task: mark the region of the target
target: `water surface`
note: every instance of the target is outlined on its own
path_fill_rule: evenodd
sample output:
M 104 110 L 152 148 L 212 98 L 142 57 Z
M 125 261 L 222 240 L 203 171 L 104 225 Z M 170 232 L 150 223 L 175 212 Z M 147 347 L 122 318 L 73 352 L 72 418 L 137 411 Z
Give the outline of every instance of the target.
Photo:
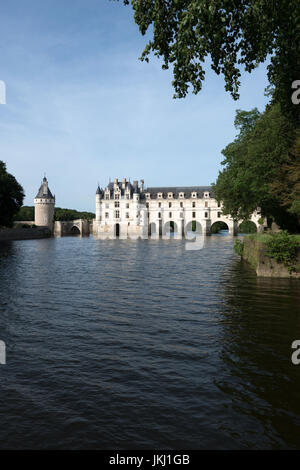
M 62 238 L 0 243 L 0 339 L 7 343 L 7 364 L 0 366 L 0 448 L 163 449 L 275 449 L 300 448 L 300 402 L 299 397 L 300 367 L 291 363 L 291 342 L 300 338 L 300 280 L 284 280 L 261 279 L 233 253 L 231 237 L 217 236 L 208 237 L 203 251 L 185 251 L 185 241 L 164 241 L 96 240 L 92 238 Z

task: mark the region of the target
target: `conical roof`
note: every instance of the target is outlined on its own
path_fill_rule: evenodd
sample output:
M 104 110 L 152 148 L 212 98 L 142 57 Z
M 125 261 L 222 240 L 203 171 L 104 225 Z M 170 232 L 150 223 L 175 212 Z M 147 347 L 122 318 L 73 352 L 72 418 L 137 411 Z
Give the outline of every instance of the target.
M 36 196 L 36 198 L 54 198 L 48 186 L 48 182 L 46 177 L 45 176 Z

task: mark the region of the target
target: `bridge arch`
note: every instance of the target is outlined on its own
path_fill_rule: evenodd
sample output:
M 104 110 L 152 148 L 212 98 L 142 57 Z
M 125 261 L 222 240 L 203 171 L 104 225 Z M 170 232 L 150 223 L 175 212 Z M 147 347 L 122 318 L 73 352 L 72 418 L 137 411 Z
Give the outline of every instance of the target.
M 221 231 L 225 231 L 229 232 L 226 234 L 229 234 L 230 229 L 228 220 L 226 220 L 218 219 L 211 224 L 210 231 L 211 234 L 217 234 L 221 232 Z M 225 233 L 223 232 L 222 232 L 223 234 Z
M 81 233 L 80 229 L 77 225 L 73 225 L 70 230 L 70 234 L 73 235 L 81 235 Z
M 155 222 L 153 222 L 149 224 L 149 228 L 148 233 L 149 237 L 156 237 L 158 235 L 157 230 L 157 226 Z
M 176 222 L 172 220 L 168 220 L 170 221 L 165 222 L 163 226 L 163 236 L 167 237 L 165 238 L 170 238 L 177 237 L 179 232 L 178 226 Z

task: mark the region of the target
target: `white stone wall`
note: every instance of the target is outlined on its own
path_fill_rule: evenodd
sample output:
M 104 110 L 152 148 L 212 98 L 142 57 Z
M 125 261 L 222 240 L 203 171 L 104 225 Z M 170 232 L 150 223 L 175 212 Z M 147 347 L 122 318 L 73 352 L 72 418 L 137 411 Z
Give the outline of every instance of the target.
M 116 183 L 114 189 L 114 198 L 110 198 L 110 191 L 106 188 L 104 196 L 96 195 L 96 218 L 93 223 L 93 234 L 100 238 L 133 238 L 137 237 L 146 238 L 170 238 L 170 222 L 175 223 L 175 238 L 183 238 L 187 231 L 191 231 L 192 222 L 196 221 L 197 225 L 204 235 L 209 235 L 211 227 L 215 222 L 221 221 L 227 223 L 230 235 L 236 235 L 239 222 L 234 222 L 231 217 L 222 214 L 222 205 L 208 192 L 204 192 L 203 197 L 199 197 L 196 193 L 187 198 L 183 194 L 175 197 L 171 192 L 164 196 L 157 193 L 155 198 L 145 191 L 145 197 L 140 201 L 140 194 L 135 194 L 131 197 L 129 191 L 122 196 Z M 258 222 L 260 214 L 255 212 L 250 219 L 260 228 Z

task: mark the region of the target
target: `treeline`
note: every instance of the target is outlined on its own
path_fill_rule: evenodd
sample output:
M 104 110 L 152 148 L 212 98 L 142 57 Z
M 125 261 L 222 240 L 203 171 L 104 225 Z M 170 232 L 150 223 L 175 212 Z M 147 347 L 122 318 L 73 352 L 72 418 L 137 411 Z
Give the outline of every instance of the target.
M 268 104 L 264 112 L 260 113 L 256 108 L 250 111 L 236 110 L 235 126 L 239 131 L 235 140 L 228 145 L 222 152 L 225 158 L 222 163 L 224 169 L 220 172 L 214 188 L 217 199 L 223 202 L 223 212 L 239 219 L 248 219 L 253 211 L 260 207 L 262 217 L 267 217 L 270 222 L 274 221 L 282 228 L 294 232 L 300 232 L 300 128 L 283 115 L 279 103 Z
M 55 210 L 55 220 L 60 221 L 66 220 L 85 219 L 92 219 L 96 217 L 94 213 L 84 211 L 82 212 L 76 210 L 70 209 L 61 208 L 57 207 Z M 34 206 L 22 206 L 16 216 L 14 221 L 34 221 Z

